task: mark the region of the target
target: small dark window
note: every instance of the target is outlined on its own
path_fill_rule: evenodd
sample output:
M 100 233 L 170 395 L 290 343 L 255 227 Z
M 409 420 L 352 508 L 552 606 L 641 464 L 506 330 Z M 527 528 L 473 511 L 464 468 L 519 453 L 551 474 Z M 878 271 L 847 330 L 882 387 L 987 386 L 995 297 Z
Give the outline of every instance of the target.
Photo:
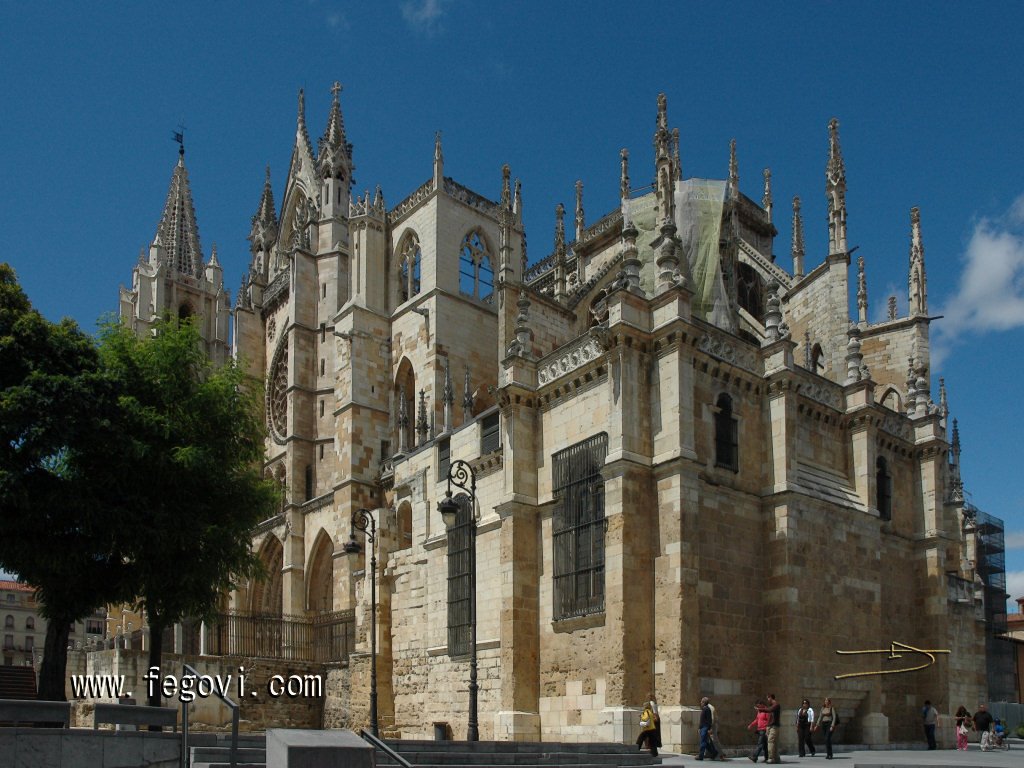
M 447 533 L 448 545 L 448 655 L 454 657 L 467 655 L 470 650 L 471 628 L 471 540 L 472 532 L 470 528 L 474 524 L 470 499 L 466 494 L 460 494 L 454 498 L 459 507 L 456 523 Z
M 13 615 L 7 615 L 5 619 L 5 625 L 4 623 L 5 628 L 9 628 L 13 629 L 15 625 L 15 621 Z
M 482 420 L 481 429 L 481 456 L 492 453 L 500 448 L 500 424 L 499 413 L 496 412 L 489 415 Z
M 450 439 L 445 439 L 438 442 L 437 454 L 438 480 L 441 481 L 447 478 L 450 465 Z
M 324 457 L 324 446 L 322 443 L 319 447 L 319 459 L 322 461 Z
M 326 283 L 322 283 L 322 298 L 326 298 L 327 287 Z
M 885 457 L 879 457 L 876 462 L 876 503 L 880 519 L 884 521 L 888 521 L 892 519 L 892 479 L 888 469 L 888 465 Z
M 716 403 L 717 411 L 714 416 L 715 432 L 715 446 L 716 466 L 738 471 L 738 422 L 733 413 L 733 407 L 732 398 L 723 393 L 718 398 Z
M 391 442 L 390 440 L 382 440 L 380 443 L 380 457 L 382 461 L 389 459 L 391 456 L 390 448 Z
M 325 360 L 321 358 L 320 363 L 320 374 L 321 376 L 325 375 Z
M 34 617 L 28 617 L 26 620 L 26 630 L 35 630 L 35 624 Z
M 305 470 L 305 500 L 308 501 L 312 499 L 314 494 L 314 474 L 312 465 L 306 465 Z
M 321 343 L 324 343 L 326 339 L 326 327 L 325 323 L 321 323 L 320 325 Z
M 325 402 L 322 398 L 319 404 L 319 413 L 320 417 L 323 417 L 325 412 Z

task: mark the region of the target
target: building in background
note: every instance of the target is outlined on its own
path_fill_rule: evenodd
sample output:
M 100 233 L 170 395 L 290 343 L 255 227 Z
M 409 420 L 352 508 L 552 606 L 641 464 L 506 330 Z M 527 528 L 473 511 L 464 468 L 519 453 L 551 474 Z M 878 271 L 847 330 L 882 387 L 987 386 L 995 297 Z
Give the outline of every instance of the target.
M 7 666 L 37 666 L 42 656 L 48 622 L 40 613 L 40 606 L 35 597 L 35 590 L 32 586 L 13 580 L 0 580 L 0 615 L 3 625 L 3 664 Z M 106 609 L 102 609 L 74 624 L 69 639 L 69 646 L 81 648 L 90 643 L 105 637 Z
M 337 84 L 326 127 L 314 151 L 300 91 L 293 156 L 276 205 L 269 169 L 250 228 L 251 260 L 234 308 L 233 353 L 266 388 L 267 474 L 281 485 L 282 510 L 259 527 L 253 542 L 268 575 L 231 593 L 229 612 L 194 645 L 210 653 L 350 663 L 330 665 L 323 725 L 363 725 L 369 715 L 369 606 L 376 604 L 379 707 L 385 733 L 425 739 L 441 721 L 465 730 L 470 632 L 475 598 L 481 738 L 603 741 L 635 738 L 638 705 L 653 692 L 659 701 L 667 749 L 694 745 L 698 700 L 713 696 L 726 740 L 743 741 L 753 699 L 772 689 L 787 708 L 830 695 L 842 714 L 845 740 L 873 744 L 920 738 L 918 710 L 927 698 L 943 711 L 988 697 L 987 657 L 997 624 L 1002 524 L 965 505 L 958 431 L 941 378 L 934 393 L 922 215 L 910 208 L 905 315 L 890 296 L 886 320 L 868 322 L 868 254 L 854 258 L 847 238 L 846 175 L 835 119 L 824 136 L 828 253 L 805 254 L 799 197 L 792 201 L 790 265 L 776 259 L 777 213 L 768 168 L 757 174 L 757 201 L 742 192 L 735 142 L 722 179 L 684 178 L 679 131 L 670 129 L 664 95 L 658 98 L 653 156 L 634 166 L 626 150 L 608 171 L 618 182 L 620 205 L 588 223 L 580 181 L 568 224 L 558 205 L 549 252 L 528 261 L 521 186 L 504 167 L 490 198 L 447 177 L 439 135 L 427 179 L 393 206 L 381 191 L 352 193 L 353 145 L 347 141 Z M 205 269 L 182 154 L 155 240 L 122 299 L 122 316 L 142 333 L 159 314 L 196 315 L 213 356 L 223 354 L 225 295 L 213 256 Z M 375 517 L 378 594 L 370 595 L 369 556 L 346 554 L 353 513 L 364 508 Z M 449 531 L 438 512 L 454 461 L 472 469 L 476 496 L 458 495 L 459 520 Z M 943 651 L 926 670 L 893 675 L 905 658 L 835 653 L 871 650 L 894 643 Z M 360 653 L 350 654 L 337 631 L 354 613 Z

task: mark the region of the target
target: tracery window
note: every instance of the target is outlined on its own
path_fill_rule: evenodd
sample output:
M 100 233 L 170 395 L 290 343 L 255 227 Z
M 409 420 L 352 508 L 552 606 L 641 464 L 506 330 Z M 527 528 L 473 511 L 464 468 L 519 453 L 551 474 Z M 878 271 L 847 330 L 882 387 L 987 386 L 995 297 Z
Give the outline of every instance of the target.
M 494 280 L 493 261 L 485 240 L 479 231 L 473 231 L 465 237 L 460 252 L 459 277 L 460 292 L 464 295 L 485 301 L 490 302 L 493 296 L 493 284 Z
M 763 313 L 763 295 L 761 279 L 757 272 L 749 265 L 740 261 L 737 266 L 737 299 L 740 306 L 744 309 L 754 318 L 761 321 Z
M 716 466 L 738 471 L 738 422 L 733 413 L 733 405 L 732 398 L 723 392 L 716 401 L 716 411 L 714 416 L 715 434 L 715 460 Z
M 287 433 L 287 416 L 288 402 L 287 398 L 288 382 L 288 344 L 287 337 L 282 337 L 282 341 L 274 355 L 268 379 L 267 394 L 267 418 L 271 433 L 277 442 L 282 443 Z
M 607 433 L 600 433 L 553 455 L 553 490 L 556 504 L 553 515 L 553 586 L 554 598 L 553 615 L 556 620 L 602 612 L 605 606 L 604 566 L 605 562 L 605 532 L 604 485 L 601 469 L 607 455 Z
M 419 293 L 421 289 L 421 267 L 422 255 L 418 240 L 414 234 L 410 233 L 403 240 L 398 259 L 399 267 L 399 303 L 403 303 Z
M 447 534 L 448 554 L 448 654 L 453 657 L 467 655 L 470 650 L 471 628 L 471 582 L 470 557 L 472 516 L 473 512 L 470 498 L 465 494 L 459 494 L 453 498 L 458 505 L 456 524 L 449 529 Z

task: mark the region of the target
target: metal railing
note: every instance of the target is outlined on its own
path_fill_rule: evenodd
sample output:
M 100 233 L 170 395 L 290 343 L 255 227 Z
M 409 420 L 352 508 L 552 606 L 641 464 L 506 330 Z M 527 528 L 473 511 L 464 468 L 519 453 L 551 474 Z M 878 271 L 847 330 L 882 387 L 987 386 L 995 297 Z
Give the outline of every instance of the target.
M 384 742 L 367 731 L 360 729 L 359 734 L 362 738 L 373 746 L 386 754 L 403 768 L 413 768 L 412 764 L 406 760 Z
M 353 610 L 344 610 L 312 617 L 264 615 L 241 612 L 220 613 L 203 626 L 205 654 L 218 656 L 235 655 L 325 663 L 347 660 L 355 645 L 355 619 Z
M 230 768 L 236 768 L 237 762 L 239 719 L 239 706 L 229 697 L 213 687 L 212 692 L 232 710 L 232 723 L 230 755 Z M 181 702 L 182 711 L 182 753 L 181 762 L 182 768 L 190 768 L 191 760 L 188 743 L 188 704 L 185 700 Z M 194 668 L 187 664 L 183 664 L 183 678 L 187 674 L 198 679 L 200 675 Z

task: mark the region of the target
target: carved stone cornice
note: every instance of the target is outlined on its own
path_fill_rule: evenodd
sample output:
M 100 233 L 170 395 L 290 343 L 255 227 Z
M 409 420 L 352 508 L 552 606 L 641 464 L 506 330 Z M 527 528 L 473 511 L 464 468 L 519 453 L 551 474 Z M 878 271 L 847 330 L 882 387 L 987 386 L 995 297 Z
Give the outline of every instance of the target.
M 708 329 L 697 337 L 696 347 L 699 351 L 756 375 L 760 375 L 759 356 L 757 351 L 747 348 L 744 343 L 724 333 Z
M 393 227 L 405 219 L 435 192 L 434 179 L 430 179 L 397 205 L 387 215 L 388 223 Z
M 265 316 L 271 311 L 279 304 L 287 299 L 290 294 L 290 267 L 288 267 L 278 273 L 271 281 L 264 291 L 262 311 Z
M 586 334 L 561 347 L 539 361 L 537 365 L 539 386 L 544 387 L 570 374 L 589 363 L 604 358 L 612 340 L 606 328 L 598 326 L 588 330 Z
M 444 192 L 451 198 L 477 211 L 501 224 L 501 205 L 489 200 L 458 183 L 448 177 L 444 177 Z

